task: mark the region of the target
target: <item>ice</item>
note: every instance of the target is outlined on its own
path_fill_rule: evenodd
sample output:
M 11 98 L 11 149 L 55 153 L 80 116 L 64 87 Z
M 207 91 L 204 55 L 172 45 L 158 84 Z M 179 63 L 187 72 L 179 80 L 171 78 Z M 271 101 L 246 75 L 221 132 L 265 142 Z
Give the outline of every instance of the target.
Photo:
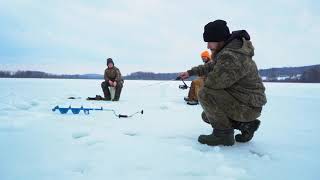
M 0 79 L 0 140 L 1 144 L 0 163 L 0 180 L 45 180 L 122 179 L 222 179 L 318 179 L 318 169 L 320 165 L 318 155 L 320 151 L 319 130 L 320 84 L 314 84 L 266 83 L 268 102 L 263 111 L 260 119 L 262 123 L 252 142 L 242 144 L 238 143 L 230 147 L 219 146 L 215 147 L 200 144 L 196 141 L 200 134 L 208 134 L 212 132 L 212 128 L 201 120 L 201 106 L 188 106 L 182 98 L 187 95 L 187 91 L 178 89 L 179 81 L 125 81 L 123 92 L 119 102 L 85 101 L 86 97 L 102 93 L 99 80 L 59 80 L 37 79 Z M 90 107 L 114 110 L 119 114 L 131 114 L 138 111 L 144 110 L 144 115 L 139 114 L 131 118 L 118 118 L 110 111 L 91 111 L 89 115 L 82 113 L 75 115 L 70 112 L 64 115 L 50 110 L 57 105 L 64 107 Z M 70 97 L 78 97 L 75 99 L 67 99 Z
M 90 133 L 84 132 L 76 132 L 78 133 L 73 133 L 72 136 L 75 140 L 76 139 L 82 138 L 90 135 L 88 134 Z

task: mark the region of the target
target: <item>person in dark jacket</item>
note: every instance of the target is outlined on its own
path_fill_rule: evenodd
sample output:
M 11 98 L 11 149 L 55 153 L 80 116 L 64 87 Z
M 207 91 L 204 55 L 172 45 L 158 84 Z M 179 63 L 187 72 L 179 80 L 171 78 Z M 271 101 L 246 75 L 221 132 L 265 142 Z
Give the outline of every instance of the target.
M 235 31 L 230 34 L 229 29 L 226 22 L 222 20 L 217 20 L 207 24 L 204 28 L 203 39 L 207 42 L 207 46 L 215 55 L 214 60 L 206 64 L 195 67 L 186 72 L 180 73 L 180 77 L 184 79 L 194 75 L 202 76 L 206 74 L 207 78 L 205 81 L 204 86 L 199 93 L 199 101 L 203 109 L 202 118 L 205 122 L 210 123 L 213 128 L 213 132 L 209 135 L 200 135 L 198 139 L 200 143 L 214 146 L 219 145 L 232 145 L 236 142 L 247 142 L 251 140 L 256 130 L 258 129 L 260 122 L 257 118 L 261 115 L 262 107 L 267 103 L 265 92 L 265 88 L 259 75 L 257 66 L 252 58 L 254 54 L 254 49 L 249 35 L 245 30 Z M 242 134 L 237 134 L 234 138 L 234 129 L 240 130 Z
M 101 83 L 101 86 L 104 93 L 104 96 L 105 100 L 119 101 L 121 93 L 123 86 L 124 81 L 121 74 L 120 70 L 116 67 L 114 65 L 113 59 L 109 58 L 107 60 L 107 67 L 105 70 L 104 75 L 104 79 L 105 81 Z M 109 87 L 114 87 L 115 89 L 115 94 L 113 99 L 111 99 L 111 95 L 110 92 Z

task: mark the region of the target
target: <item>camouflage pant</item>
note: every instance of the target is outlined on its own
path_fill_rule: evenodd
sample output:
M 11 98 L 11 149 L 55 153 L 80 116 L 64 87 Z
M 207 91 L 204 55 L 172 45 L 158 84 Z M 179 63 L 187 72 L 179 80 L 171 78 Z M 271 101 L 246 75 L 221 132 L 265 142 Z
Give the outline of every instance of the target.
M 202 88 L 199 93 L 199 101 L 209 121 L 213 128 L 224 130 L 225 129 L 232 129 L 232 120 L 242 122 L 249 122 L 254 120 L 261 115 L 261 108 L 255 108 L 242 104 L 238 101 L 225 90 L 215 90 L 206 88 Z
M 188 95 L 188 98 L 191 100 L 198 100 L 198 94 L 200 90 L 203 86 L 204 81 L 203 78 L 200 78 L 196 79 L 192 81 Z
M 101 83 L 101 87 L 104 93 L 104 97 L 107 99 L 111 99 L 111 96 L 109 88 L 110 86 L 108 82 L 104 81 Z M 123 82 L 119 82 L 115 88 L 116 92 L 115 90 L 115 95 L 114 99 L 119 99 L 120 97 L 121 92 L 123 87 Z

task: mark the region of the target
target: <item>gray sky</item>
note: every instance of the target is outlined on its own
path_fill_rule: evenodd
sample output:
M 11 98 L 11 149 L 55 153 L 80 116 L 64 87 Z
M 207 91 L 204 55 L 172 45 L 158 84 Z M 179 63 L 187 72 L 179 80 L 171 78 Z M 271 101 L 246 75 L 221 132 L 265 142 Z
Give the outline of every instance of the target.
M 319 64 L 320 52 L 316 41 L 320 32 L 320 1 L 279 0 L 259 1 L 248 0 L 238 1 L 234 0 L 226 1 L 205 0 L 201 1 L 145 0 L 120 0 L 114 1 L 102 0 L 56 1 L 24 0 L 0 0 L 0 70 L 37 70 L 60 74 L 87 73 L 98 73 L 102 74 L 105 67 L 106 59 L 111 56 L 124 75 L 136 71 L 171 72 L 177 72 L 184 71 L 195 65 L 201 64 L 200 53 L 206 49 L 206 43 L 202 40 L 203 26 L 209 22 L 218 19 L 226 20 L 231 31 L 243 29 L 247 30 L 251 36 L 256 50 L 254 58 L 259 68 L 263 68 Z

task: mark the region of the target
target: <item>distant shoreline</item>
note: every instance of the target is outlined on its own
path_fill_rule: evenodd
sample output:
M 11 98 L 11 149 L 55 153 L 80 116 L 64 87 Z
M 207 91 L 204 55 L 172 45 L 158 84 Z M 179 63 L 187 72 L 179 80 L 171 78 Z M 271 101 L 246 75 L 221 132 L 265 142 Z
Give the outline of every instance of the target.
M 259 74 L 264 82 L 274 82 L 297 83 L 320 83 L 320 65 L 310 65 L 312 66 L 290 67 L 277 68 L 263 69 L 259 70 Z M 99 74 L 72 74 L 74 75 L 62 74 L 63 75 L 52 74 L 40 71 L 0 71 L 0 78 L 27 78 L 50 79 L 90 79 L 103 80 L 103 75 Z M 139 71 L 141 72 L 135 72 L 122 77 L 126 80 L 153 80 L 162 81 L 175 80 L 179 73 L 163 73 L 145 72 Z M 189 78 L 189 80 L 193 80 L 197 77 L 195 76 Z
M 0 81 L 2 79 L 22 79 L 29 80 L 33 79 L 42 80 L 99 80 L 103 81 L 103 79 L 84 79 L 76 78 L 78 79 L 72 78 L 74 79 L 68 78 L 20 78 L 10 77 L 8 78 L 4 77 L 0 77 Z M 320 82 L 311 82 L 293 81 L 262 81 L 265 83 L 284 83 L 301 84 L 319 84 Z M 181 82 L 178 80 L 159 80 L 155 79 L 151 80 L 143 79 L 125 79 L 125 81 L 174 81 Z M 192 81 L 192 79 L 187 79 L 186 82 Z

